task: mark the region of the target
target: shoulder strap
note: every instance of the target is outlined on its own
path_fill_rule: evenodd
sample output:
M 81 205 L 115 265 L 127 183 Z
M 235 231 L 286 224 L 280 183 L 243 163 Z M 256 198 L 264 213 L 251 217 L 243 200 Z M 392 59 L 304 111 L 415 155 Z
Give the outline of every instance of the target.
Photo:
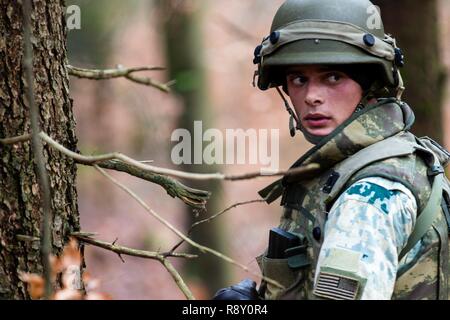
M 418 216 L 415 226 L 411 235 L 410 236 L 406 245 L 401 252 L 399 256 L 399 261 L 403 258 L 425 234 L 432 225 L 438 214 L 442 200 L 442 194 L 444 179 L 444 172 L 443 168 L 439 164 L 435 164 L 436 168 L 439 172 L 434 178 L 432 186 L 432 190 L 428 201 L 425 207 L 422 211 Z M 441 170 L 438 169 L 440 166 Z

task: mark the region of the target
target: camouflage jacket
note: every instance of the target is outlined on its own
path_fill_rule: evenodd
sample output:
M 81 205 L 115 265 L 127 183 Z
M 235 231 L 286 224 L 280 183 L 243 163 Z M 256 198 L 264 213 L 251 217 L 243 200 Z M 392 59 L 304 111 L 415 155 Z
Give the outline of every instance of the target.
M 285 178 L 259 192 L 268 202 L 272 202 L 282 194 L 283 213 L 281 219 L 280 228 L 297 235 L 302 241 L 303 252 L 286 259 L 270 259 L 264 254 L 257 259 L 264 275 L 277 281 L 286 288 L 282 290 L 263 281 L 259 290 L 267 299 L 319 299 L 322 295 L 314 290 L 315 279 L 320 278 L 316 269 L 324 240 L 328 236 L 324 231 L 330 210 L 336 200 L 342 193 L 356 182 L 369 177 L 381 177 L 406 186 L 414 197 L 418 214 L 426 205 L 430 194 L 433 177 L 428 177 L 428 168 L 433 164 L 429 156 L 420 145 L 420 141 L 408 131 L 414 121 L 414 116 L 410 108 L 405 103 L 392 99 L 386 99 L 355 114 L 334 131 L 332 135 L 314 147 L 296 162 L 293 167 L 317 162 L 321 168 L 312 174 Z M 399 262 L 395 282 L 391 299 L 448 299 L 448 230 L 444 212 L 440 212 L 434 223 L 421 239 L 419 244 Z M 335 282 L 337 286 L 352 293 L 349 298 L 360 299 L 365 280 L 343 267 L 337 280 L 328 274 L 326 268 L 319 271 L 324 273 L 326 283 Z M 336 261 L 350 259 L 337 255 Z M 381 249 L 385 245 L 380 243 Z

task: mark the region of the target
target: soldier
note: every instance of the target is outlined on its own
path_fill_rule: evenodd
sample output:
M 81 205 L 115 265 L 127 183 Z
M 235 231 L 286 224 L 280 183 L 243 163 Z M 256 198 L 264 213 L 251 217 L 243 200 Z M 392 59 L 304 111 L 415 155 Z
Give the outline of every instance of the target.
M 369 0 L 288 0 L 280 7 L 273 20 L 271 32 L 255 50 L 254 63 L 258 65 L 258 87 L 262 90 L 275 87 L 283 98 L 290 117 L 291 135 L 298 129 L 315 146 L 296 161 L 292 168 L 313 163 L 319 164 L 320 168 L 312 174 L 286 176 L 259 192 L 269 204 L 281 196 L 283 211 L 279 228 L 271 229 L 268 250 L 257 259 L 264 276 L 277 281 L 279 286 L 262 280 L 258 294 L 250 281 L 218 291 L 216 299 L 300 299 L 448 299 L 448 232 L 449 218 L 448 207 L 450 190 L 443 168 L 449 161 L 450 154 L 428 137 L 419 139 L 409 132 L 415 117 L 410 107 L 400 100 L 404 88 L 399 69 L 404 64 L 402 52 L 393 38 L 385 34 L 380 15 Z M 289 96 L 293 109 L 284 97 L 282 90 Z

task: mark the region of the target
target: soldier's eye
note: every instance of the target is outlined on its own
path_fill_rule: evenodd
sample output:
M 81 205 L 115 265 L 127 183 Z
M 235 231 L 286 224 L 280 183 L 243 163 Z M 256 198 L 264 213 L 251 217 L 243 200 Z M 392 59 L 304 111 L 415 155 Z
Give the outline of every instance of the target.
M 344 77 L 339 73 L 333 72 L 334 73 L 329 73 L 326 78 L 326 80 L 330 83 L 336 83 Z
M 304 85 L 307 81 L 307 78 L 301 75 L 295 74 L 291 74 L 293 75 L 288 75 L 288 81 L 292 83 L 293 85 L 300 86 Z

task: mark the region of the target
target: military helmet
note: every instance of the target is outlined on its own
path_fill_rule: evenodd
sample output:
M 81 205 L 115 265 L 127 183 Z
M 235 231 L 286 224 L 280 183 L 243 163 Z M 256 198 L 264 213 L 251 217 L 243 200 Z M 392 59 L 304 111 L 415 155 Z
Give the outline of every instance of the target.
M 258 79 L 257 85 L 262 90 L 282 85 L 284 81 L 284 71 L 287 66 L 303 64 L 352 65 L 361 64 L 373 66 L 382 85 L 402 91 L 403 85 L 398 68 L 404 65 L 404 58 L 400 49 L 396 45 L 395 39 L 384 33 L 384 28 L 379 11 L 369 0 L 287 0 L 278 10 L 273 20 L 270 33 L 255 50 L 254 63 L 258 65 L 257 75 Z

